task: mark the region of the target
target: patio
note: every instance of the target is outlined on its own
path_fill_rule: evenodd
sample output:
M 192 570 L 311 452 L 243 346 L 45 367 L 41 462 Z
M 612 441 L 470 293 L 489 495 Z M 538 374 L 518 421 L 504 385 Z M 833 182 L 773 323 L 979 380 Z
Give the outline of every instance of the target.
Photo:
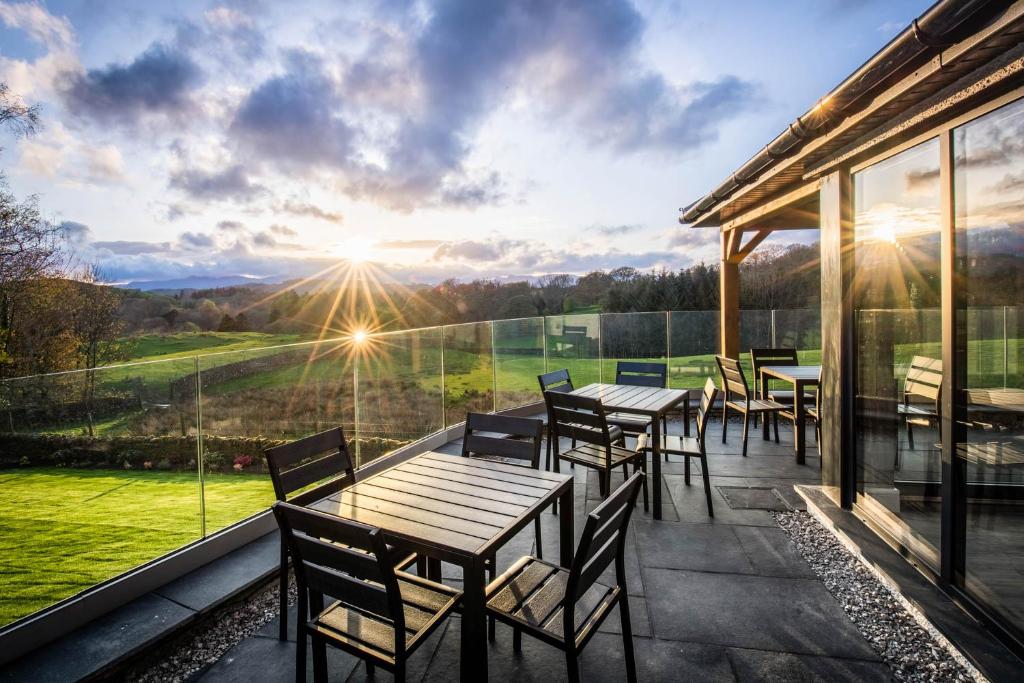
M 663 520 L 656 522 L 637 505 L 626 555 L 639 680 L 815 680 L 889 680 L 891 674 L 812 571 L 767 509 L 742 509 L 747 486 L 778 491 L 748 504 L 799 508 L 803 503 L 791 486 L 817 483 L 819 477 L 816 445 L 809 444 L 807 466 L 795 465 L 790 431 L 783 425 L 780 445 L 752 437 L 750 456 L 740 457 L 739 424 L 731 423 L 729 444 L 721 444 L 721 425 L 712 423 L 708 441 L 716 517 L 708 518 L 699 474 L 688 488 L 683 481 L 683 463 L 676 457 L 663 469 Z M 276 619 L 234 647 L 199 678 L 204 681 L 290 680 L 294 678 L 294 630 L 288 642 L 278 641 Z M 564 677 L 564 659 L 559 651 L 525 637 L 521 656 L 512 653 L 511 631 L 499 624 L 496 639 L 489 647 L 489 670 L 492 680 L 550 680 Z M 410 680 L 455 680 L 459 669 L 460 619 L 455 615 L 410 659 Z M 621 680 L 624 676 L 619 619 L 612 617 L 579 660 L 584 680 Z M 584 514 L 599 504 L 597 473 L 577 467 L 575 490 L 576 534 L 581 532 Z M 330 680 L 363 680 L 366 669 L 354 658 L 329 648 Z M 534 532 L 528 527 L 498 554 L 499 568 L 533 551 Z M 558 517 L 544 514 L 544 557 L 558 557 Z M 444 582 L 458 586 L 461 578 L 457 569 L 444 564 Z M 458 454 L 461 442 L 454 440 L 439 451 Z

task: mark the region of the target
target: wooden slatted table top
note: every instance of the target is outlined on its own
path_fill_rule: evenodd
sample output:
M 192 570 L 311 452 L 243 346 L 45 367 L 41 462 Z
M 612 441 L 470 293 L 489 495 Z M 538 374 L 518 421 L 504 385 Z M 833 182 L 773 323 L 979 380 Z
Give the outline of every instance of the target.
M 798 381 L 803 384 L 820 382 L 820 378 L 822 367 L 819 365 L 800 365 L 788 366 L 766 365 L 760 368 L 761 373 L 786 381 L 794 383 Z
M 411 547 L 447 561 L 489 556 L 537 513 L 538 508 L 545 508 L 571 485 L 571 475 L 535 470 L 515 465 L 432 452 L 427 452 L 374 475 L 311 505 L 314 509 L 381 528 L 390 537 L 403 540 Z
M 594 383 L 570 392 L 577 395 L 600 399 L 607 412 L 621 412 L 651 415 L 659 415 L 673 408 L 688 398 L 688 391 L 684 389 L 673 389 L 627 385 Z

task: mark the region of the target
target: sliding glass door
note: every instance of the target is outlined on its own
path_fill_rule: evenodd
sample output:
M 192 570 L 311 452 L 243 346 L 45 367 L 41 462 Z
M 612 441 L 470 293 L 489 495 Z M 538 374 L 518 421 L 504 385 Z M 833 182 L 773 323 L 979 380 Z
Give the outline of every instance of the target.
M 857 467 L 857 503 L 883 524 L 895 538 L 937 569 L 940 531 L 941 452 L 936 414 L 935 365 L 941 357 L 940 244 L 941 217 L 939 143 L 935 138 L 893 156 L 854 175 L 855 219 L 855 272 L 853 287 L 856 365 L 855 386 L 855 432 Z
M 963 366 L 955 379 L 955 399 L 964 423 L 963 438 L 955 444 L 956 465 L 963 473 L 963 484 L 957 492 L 964 540 L 963 589 L 1019 632 L 1024 632 L 1024 374 L 1024 347 L 1020 344 L 1024 333 L 1024 101 L 1020 100 L 953 130 L 956 251 L 955 262 L 959 326 L 957 344 Z

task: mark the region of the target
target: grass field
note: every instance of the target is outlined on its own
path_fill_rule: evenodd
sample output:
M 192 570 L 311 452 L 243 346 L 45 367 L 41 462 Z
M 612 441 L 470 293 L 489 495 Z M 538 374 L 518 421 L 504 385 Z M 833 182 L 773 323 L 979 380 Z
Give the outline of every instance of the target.
M 255 332 L 211 332 L 194 334 L 184 333 L 165 335 L 146 335 L 133 338 L 131 356 L 126 362 L 146 361 L 185 357 L 208 353 L 253 349 L 305 341 L 306 339 L 297 334 L 270 334 Z
M 126 472 L 32 468 L 0 473 L 6 503 L 0 513 L 0 576 L 4 586 L 0 598 L 0 625 L 5 624 L 201 538 L 199 484 L 196 474 L 161 472 Z M 267 475 L 207 475 L 205 485 L 207 533 L 221 529 L 267 507 L 274 499 Z

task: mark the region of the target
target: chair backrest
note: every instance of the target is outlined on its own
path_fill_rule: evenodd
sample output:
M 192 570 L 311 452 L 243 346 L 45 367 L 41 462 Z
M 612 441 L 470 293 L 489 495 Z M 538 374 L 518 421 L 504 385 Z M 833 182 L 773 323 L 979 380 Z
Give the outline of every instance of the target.
M 544 425 L 541 420 L 512 416 L 476 413 L 467 413 L 462 451 L 462 455 L 467 457 L 480 456 L 495 456 L 522 461 L 534 469 L 539 469 L 542 437 Z
M 663 388 L 667 386 L 667 364 L 643 362 L 619 361 L 616 368 L 615 384 L 642 386 Z
M 339 426 L 292 442 L 269 448 L 264 451 L 276 496 L 279 501 L 289 500 L 287 495 L 317 482 L 327 479 L 322 485 L 308 491 L 304 491 L 289 501 L 301 505 L 314 501 L 354 483 L 355 477 L 352 460 L 343 431 Z
M 538 379 L 542 393 L 544 392 L 551 391 L 566 393 L 573 391 L 574 389 L 569 373 L 568 369 L 561 369 L 538 375 Z
M 611 440 L 605 411 L 602 403 L 599 399 L 547 390 L 544 394 L 548 411 L 549 423 L 554 439 L 568 438 L 605 447 L 610 460 Z
M 921 356 L 913 356 L 904 383 L 904 402 L 909 404 L 911 397 L 916 396 L 927 399 L 933 402 L 938 406 L 941 392 L 942 376 L 942 360 Z
M 314 613 L 324 609 L 323 596 L 329 596 L 354 609 L 377 616 L 393 623 L 395 634 L 405 634 L 405 622 L 401 595 L 389 550 L 380 529 L 280 501 L 272 507 L 293 563 L 299 595 L 308 596 Z M 396 658 L 404 653 L 405 637 L 397 637 L 394 643 Z
M 738 360 L 722 356 L 716 356 L 716 359 L 722 379 L 722 389 L 725 400 L 729 400 L 730 393 L 734 393 L 738 394 L 746 400 L 749 396 L 749 389 L 743 371 L 741 364 Z
M 575 615 L 575 602 L 589 590 L 612 562 L 616 562 L 616 579 L 619 590 L 626 590 L 624 551 L 628 525 L 645 473 L 637 471 L 588 515 L 571 567 L 566 586 L 563 617 L 564 638 L 567 643 L 575 641 L 575 620 L 568 615 Z
M 790 366 L 800 365 L 799 364 L 796 348 L 754 348 L 750 350 L 754 386 L 756 391 L 760 381 L 760 367 L 767 365 Z
M 711 411 L 718 393 L 718 390 L 713 380 L 709 377 L 706 381 L 698 408 L 696 424 L 700 449 L 704 451 L 709 420 Z

